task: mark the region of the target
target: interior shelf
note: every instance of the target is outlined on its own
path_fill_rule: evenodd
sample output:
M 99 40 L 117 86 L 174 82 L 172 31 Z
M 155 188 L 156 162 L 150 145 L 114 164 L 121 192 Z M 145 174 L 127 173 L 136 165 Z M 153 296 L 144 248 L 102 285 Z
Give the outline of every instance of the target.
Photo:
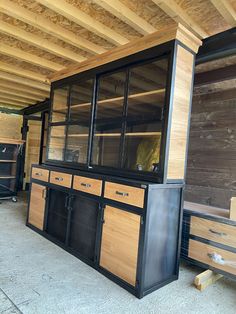
M 0 179 L 12 179 L 16 178 L 16 176 L 0 176 Z
M 157 95 L 159 95 L 163 97 L 165 94 L 165 89 L 158 89 L 156 90 L 150 91 L 136 94 L 130 95 L 128 97 L 128 101 L 130 102 L 132 100 L 138 99 L 139 102 L 152 103 L 153 103 L 153 99 L 151 98 L 150 100 L 150 96 Z M 118 97 L 114 98 L 106 99 L 99 101 L 98 99 L 98 103 L 100 104 L 103 104 L 110 103 L 115 105 L 118 102 L 120 105 L 120 101 L 124 99 L 123 95 L 122 97 Z M 60 113 L 64 113 L 69 109 L 66 107 L 59 107 L 55 106 L 56 110 L 52 110 L 55 112 Z M 76 105 L 71 106 L 71 109 L 84 107 L 88 106 L 92 106 L 91 105 L 90 101 L 89 103 L 76 104 Z
M 161 135 L 161 132 L 136 132 L 132 133 L 125 133 L 126 136 L 152 136 Z M 102 134 L 98 133 L 93 135 L 96 137 L 120 137 L 121 135 L 121 133 L 100 133 Z M 88 134 L 69 134 L 68 137 L 87 137 L 90 135 Z M 63 137 L 57 136 L 51 136 L 51 138 L 61 138 Z
M 0 163 L 15 163 L 18 161 L 14 160 L 0 160 Z

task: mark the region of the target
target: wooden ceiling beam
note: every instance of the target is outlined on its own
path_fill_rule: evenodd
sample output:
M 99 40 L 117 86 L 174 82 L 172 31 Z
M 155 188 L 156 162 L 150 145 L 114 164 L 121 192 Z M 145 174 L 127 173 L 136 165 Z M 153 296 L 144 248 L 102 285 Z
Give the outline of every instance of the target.
M 12 82 L 17 83 L 24 85 L 28 87 L 32 87 L 37 89 L 40 90 L 50 92 L 50 85 L 48 85 L 35 81 L 34 80 L 21 77 L 8 73 L 1 71 L 0 72 L 0 78 L 4 80 Z
M 14 101 L 25 104 L 33 104 L 38 101 L 34 101 L 19 97 L 20 96 L 13 96 L 5 93 L 0 90 L 0 98 L 2 99 L 11 100 L 9 101 Z
M 46 59 L 30 53 L 21 49 L 10 46 L 3 43 L 0 43 L 0 53 L 20 60 L 31 64 L 37 66 L 53 71 L 58 71 L 63 69 L 64 67 L 61 65 L 57 63 L 50 61 Z
M 26 9 L 21 6 L 14 3 L 8 0 L 0 0 L 0 11 L 3 13 L 20 20 L 36 28 L 40 29 L 40 30 L 58 38 L 78 48 L 83 49 L 93 54 L 102 53 L 106 51 L 106 49 L 83 38 L 78 36 L 72 32 L 52 22 L 48 19 L 40 15 Z
M 104 8 L 104 9 L 112 14 L 130 26 L 138 32 L 144 35 L 155 32 L 157 30 L 152 25 L 145 20 L 139 16 L 125 5 L 118 0 L 93 0 L 93 2 Z
M 2 86 L 1 81 L 0 84 L 0 93 L 2 92 L 8 94 L 8 95 L 17 96 L 24 98 L 25 100 L 32 101 L 41 101 L 45 99 L 45 97 L 43 96 L 34 96 L 23 91 L 18 91 L 13 88 L 5 87 L 7 86 Z
M 43 91 L 36 88 L 32 88 L 26 85 L 18 84 L 14 82 L 10 82 L 9 80 L 3 81 L 5 80 L 0 79 L 0 88 L 4 88 L 6 90 L 21 93 L 27 96 L 39 99 L 43 98 L 44 99 L 48 97 L 49 96 L 49 92 Z
M 86 58 L 79 55 L 79 54 L 72 51 L 68 49 L 66 49 L 60 46 L 49 41 L 49 40 L 24 30 L 19 27 L 15 26 L 12 25 L 3 21 L 0 21 L 0 32 L 8 35 L 26 43 L 34 46 L 40 49 L 48 52 L 65 59 L 68 60 L 73 61 L 78 63 L 86 60 Z
M 3 105 L 13 105 L 19 107 L 25 107 L 29 105 L 27 103 L 23 104 L 16 101 L 6 99 L 2 97 L 0 97 L 0 106 Z
M 228 24 L 233 27 L 235 27 L 236 25 L 236 12 L 233 7 L 230 3 L 229 0 L 211 0 L 211 2 L 218 11 L 223 17 Z
M 103 24 L 73 5 L 70 4 L 64 0 L 57 1 L 53 0 L 36 0 L 41 4 L 79 25 L 112 43 L 116 45 L 123 45 L 129 42 L 129 40 L 115 31 Z
M 180 23 L 190 30 L 191 32 L 200 38 L 205 38 L 209 36 L 209 34 L 192 18 L 177 4 L 175 0 L 152 0 L 155 4 L 161 8 L 165 13 L 178 23 Z
M 12 73 L 17 75 L 20 76 L 32 79 L 35 81 L 38 81 L 44 83 L 49 83 L 47 77 L 40 74 L 39 73 L 23 69 L 15 66 L 9 63 L 7 63 L 0 61 L 0 70 L 8 73 Z

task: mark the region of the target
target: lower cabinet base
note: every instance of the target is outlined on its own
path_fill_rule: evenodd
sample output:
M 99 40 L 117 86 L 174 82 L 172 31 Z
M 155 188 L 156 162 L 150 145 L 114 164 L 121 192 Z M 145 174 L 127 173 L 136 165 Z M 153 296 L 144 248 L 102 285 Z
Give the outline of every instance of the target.
M 150 288 L 145 290 L 138 286 L 134 287 L 113 274 L 99 266 L 98 263 L 95 263 L 88 259 L 84 258 L 84 256 L 82 256 L 77 252 L 58 241 L 53 237 L 45 232 L 40 230 L 34 226 L 27 222 L 26 225 L 27 226 L 31 229 L 47 239 L 60 247 L 66 251 L 79 259 L 91 267 L 95 269 L 103 275 L 117 284 L 128 291 L 128 292 L 132 294 L 136 297 L 140 299 L 147 295 L 172 282 L 176 280 L 178 280 L 178 275 L 174 275 L 169 278 L 169 279 L 159 283 Z

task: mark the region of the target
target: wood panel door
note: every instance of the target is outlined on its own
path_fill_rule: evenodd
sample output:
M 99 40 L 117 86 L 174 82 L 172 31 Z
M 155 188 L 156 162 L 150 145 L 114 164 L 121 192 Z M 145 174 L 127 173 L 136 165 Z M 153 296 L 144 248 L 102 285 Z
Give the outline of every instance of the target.
M 32 183 L 30 201 L 29 213 L 28 222 L 32 225 L 36 227 L 41 230 L 43 230 L 44 222 L 44 218 L 46 199 L 46 187 L 38 184 Z
M 114 207 L 106 206 L 104 212 L 104 222 L 102 234 L 102 238 L 100 260 L 100 266 L 119 277 L 135 287 L 136 279 L 136 273 L 139 241 L 140 221 L 140 217 L 139 215 L 124 211 Z

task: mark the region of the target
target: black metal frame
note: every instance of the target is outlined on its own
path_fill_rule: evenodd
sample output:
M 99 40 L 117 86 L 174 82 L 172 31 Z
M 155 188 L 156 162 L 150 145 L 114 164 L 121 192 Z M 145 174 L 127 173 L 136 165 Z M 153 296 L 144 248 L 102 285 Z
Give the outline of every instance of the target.
M 88 170 L 92 172 L 98 172 L 112 175 L 125 176 L 136 179 L 147 180 L 154 182 L 162 183 L 164 174 L 165 156 L 166 152 L 165 145 L 168 131 L 170 127 L 166 121 L 169 113 L 169 98 L 170 92 L 169 87 L 173 73 L 168 70 L 165 102 L 164 109 L 165 107 L 164 113 L 162 138 L 160 158 L 160 163 L 161 167 L 159 172 L 150 172 L 140 171 L 140 172 L 123 168 L 116 168 L 103 166 L 99 166 L 91 164 L 92 156 L 92 149 L 94 130 L 94 120 L 96 112 L 96 108 L 98 89 L 98 81 L 100 76 L 106 74 L 111 74 L 116 71 L 127 68 L 127 67 L 131 68 L 137 65 L 141 65 L 152 61 L 161 59 L 169 55 L 168 65 L 169 69 L 173 66 L 176 49 L 176 41 L 173 40 L 162 45 L 139 52 L 135 54 L 96 68 L 94 68 L 83 73 L 52 83 L 51 96 L 51 102 L 52 102 L 54 89 L 79 83 L 80 81 L 84 81 L 95 77 L 94 82 L 94 91 L 91 103 L 91 129 L 89 133 L 88 148 L 88 160 L 87 164 L 75 163 L 63 161 L 51 160 L 47 158 L 45 164 L 50 165 L 62 165 L 65 167 L 82 170 Z M 69 125 L 68 120 L 65 122 L 51 122 L 52 114 L 52 103 L 51 104 L 51 111 L 49 121 L 49 126 Z M 125 123 L 122 123 L 122 135 L 124 132 Z M 65 142 L 64 151 L 67 146 L 67 141 L 65 138 Z M 127 98 L 126 100 L 126 104 L 123 104 L 127 106 Z M 50 137 L 50 132 L 48 132 L 48 136 Z M 47 148 L 47 157 L 48 155 L 48 146 Z M 128 93 L 127 88 L 125 93 Z M 70 124 L 75 124 L 74 121 Z M 123 108 L 125 111 L 125 106 Z

